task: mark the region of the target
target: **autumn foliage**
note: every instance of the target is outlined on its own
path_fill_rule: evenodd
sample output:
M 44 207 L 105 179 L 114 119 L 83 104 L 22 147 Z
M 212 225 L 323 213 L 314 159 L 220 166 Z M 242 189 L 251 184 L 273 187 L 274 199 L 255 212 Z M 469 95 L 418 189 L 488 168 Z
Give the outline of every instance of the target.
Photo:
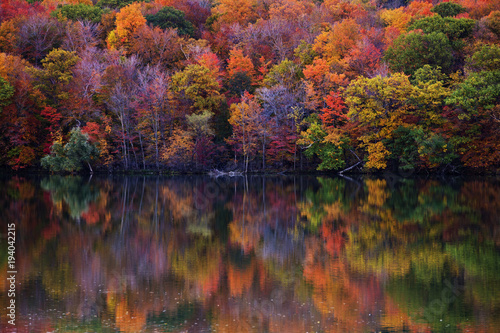
M 96 170 L 140 169 L 205 171 L 213 168 L 251 171 L 324 170 L 380 171 L 386 169 L 399 170 L 459 172 L 464 171 L 494 171 L 499 169 L 500 69 L 498 64 L 500 35 L 500 7 L 497 1 L 412 1 L 404 5 L 392 1 L 274 0 L 267 2 L 248 0 L 222 0 L 214 3 L 199 1 L 160 0 L 149 2 L 103 0 L 94 5 L 91 1 L 43 1 L 7 0 L 0 5 L 0 164 L 7 168 L 37 168 L 54 143 L 66 144 L 74 127 L 88 130 L 99 150 L 99 158 L 92 161 Z M 204 133 L 196 132 L 202 122 Z

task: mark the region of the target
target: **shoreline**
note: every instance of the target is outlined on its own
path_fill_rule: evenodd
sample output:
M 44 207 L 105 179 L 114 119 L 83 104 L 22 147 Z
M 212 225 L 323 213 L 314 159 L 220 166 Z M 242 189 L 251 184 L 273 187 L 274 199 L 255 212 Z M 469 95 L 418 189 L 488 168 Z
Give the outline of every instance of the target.
M 159 176 L 209 176 L 213 178 L 224 177 L 263 176 L 329 176 L 333 177 L 337 176 L 341 177 L 350 176 L 397 176 L 403 178 L 411 178 L 417 176 L 447 176 L 445 177 L 475 176 L 500 177 L 500 170 L 483 170 L 477 171 L 465 169 L 461 172 L 451 172 L 432 170 L 407 171 L 393 170 L 386 170 L 374 172 L 365 172 L 361 171 L 349 172 L 334 172 L 310 170 L 294 171 L 287 170 L 254 171 L 244 172 L 238 171 L 224 172 L 216 171 L 216 175 L 213 174 L 215 170 L 197 171 L 182 171 L 160 170 L 129 170 L 119 169 L 111 171 L 96 170 L 92 173 L 86 171 L 70 173 L 65 172 L 57 173 L 41 169 L 32 169 L 14 170 L 0 169 L 0 175 L 9 175 L 13 176 L 34 175 L 48 176 L 52 175 L 67 176 Z

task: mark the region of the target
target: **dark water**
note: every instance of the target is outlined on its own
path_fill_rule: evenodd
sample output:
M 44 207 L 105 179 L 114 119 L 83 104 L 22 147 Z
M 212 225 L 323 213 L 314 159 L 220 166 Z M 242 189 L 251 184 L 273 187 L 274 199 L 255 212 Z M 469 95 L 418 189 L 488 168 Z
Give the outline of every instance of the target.
M 9 302 L 7 224 L 16 223 L 16 332 L 381 332 L 500 332 L 500 181 L 496 179 L 443 178 L 439 179 L 288 177 L 256 177 L 213 180 L 207 177 L 117 177 L 113 178 L 45 177 L 40 178 L 4 177 L 0 179 L 0 221 L 2 228 L 0 243 L 0 308 L 2 332 L 11 329 L 6 316 Z

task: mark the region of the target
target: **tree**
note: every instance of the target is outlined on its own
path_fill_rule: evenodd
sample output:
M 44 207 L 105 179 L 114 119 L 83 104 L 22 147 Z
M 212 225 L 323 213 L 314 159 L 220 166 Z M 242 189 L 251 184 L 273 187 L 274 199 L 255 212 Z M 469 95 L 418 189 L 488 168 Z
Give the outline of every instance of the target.
M 10 96 L 9 98 L 2 101 L 4 105 L 0 114 L 0 161 L 9 165 L 14 169 L 17 169 L 32 165 L 43 151 L 43 144 L 46 137 L 42 124 L 43 119 L 40 115 L 40 106 L 44 98 L 38 90 L 33 88 L 32 79 L 28 72 L 30 66 L 28 62 L 15 55 L 8 55 L 0 52 L 0 75 L 8 84 L 3 83 L 3 89 L 4 97 Z M 13 94 L 11 95 L 9 86 L 13 87 Z
M 324 0 L 323 5 L 328 11 L 332 16 L 333 20 L 338 21 L 342 21 L 340 20 L 351 18 L 355 18 L 358 14 L 359 16 L 363 15 L 364 10 L 362 4 L 344 0 Z
M 212 10 L 212 14 L 216 16 L 218 21 L 222 23 L 230 25 L 238 22 L 241 26 L 246 26 L 247 23 L 252 21 L 257 17 L 253 7 L 253 0 L 239 0 L 235 1 L 231 0 L 222 0 L 217 2 L 217 4 Z
M 263 133 L 260 128 L 264 125 L 264 120 L 262 117 L 262 109 L 255 97 L 247 92 L 245 92 L 240 103 L 231 105 L 230 109 L 231 115 L 228 121 L 233 126 L 233 137 L 226 140 L 235 146 L 235 150 L 240 152 L 243 157 L 243 164 L 245 168 L 245 172 L 247 172 L 250 159 L 256 155 L 259 133 Z M 265 139 L 264 137 L 263 156 L 263 161 L 265 157 Z
M 357 42 L 356 46 L 351 49 L 345 59 L 347 64 L 346 73 L 351 79 L 358 76 L 373 76 L 379 69 L 379 62 L 381 58 L 381 53 L 380 49 L 373 44 L 368 37 L 364 37 L 363 39 Z
M 120 141 L 123 161 L 126 170 L 133 165 L 132 155 L 135 160 L 135 167 L 139 164 L 136 154 L 136 150 L 133 142 L 133 138 L 134 102 L 137 97 L 137 85 L 136 80 L 138 75 L 137 58 L 131 57 L 122 62 L 108 66 L 102 76 L 102 86 L 100 89 L 100 97 L 108 110 L 112 112 L 119 120 L 119 130 L 114 131 Z
M 87 164 L 91 173 L 93 172 L 90 162 L 91 161 L 99 156 L 99 152 L 96 146 L 89 143 L 89 139 L 88 135 L 81 132 L 80 128 L 73 128 L 70 133 L 70 139 L 64 146 L 59 142 L 54 143 L 51 149 L 51 154 L 46 156 L 41 160 L 42 166 L 56 172 L 77 172 L 81 170 L 83 163 Z
M 464 44 L 459 40 L 469 37 L 472 33 L 476 22 L 471 19 L 462 18 L 458 19 L 449 17 L 442 17 L 438 15 L 427 17 L 417 20 L 408 27 L 408 30 L 422 30 L 425 34 L 436 33 L 441 33 L 445 34 L 452 44 L 452 45 L 455 50 L 459 50 Z
M 172 7 L 166 6 L 161 9 L 155 14 L 145 16 L 148 23 L 154 26 L 165 30 L 165 29 L 169 28 L 173 29 L 177 29 L 177 33 L 182 36 L 182 35 L 186 35 L 190 37 L 194 37 L 194 27 L 192 23 L 186 20 L 184 12 L 176 9 Z
M 128 46 L 129 40 L 130 38 L 137 29 L 146 24 L 146 20 L 142 14 L 140 10 L 140 3 L 133 3 L 121 9 L 116 16 L 116 29 L 110 32 L 107 39 L 108 48 L 118 48 L 121 46 Z
M 139 73 L 138 99 L 133 103 L 136 105 L 139 140 L 143 157 L 143 166 L 145 167 L 146 160 L 154 156 L 154 161 L 157 169 L 159 169 L 160 157 L 160 150 L 163 140 L 165 131 L 169 129 L 166 125 L 168 124 L 171 131 L 174 119 L 171 102 L 172 94 L 169 88 L 169 77 L 161 71 L 159 66 L 147 67 Z M 147 156 L 143 156 L 146 152 Z
M 397 73 L 389 77 L 383 77 L 379 76 L 372 78 L 367 78 L 361 77 L 351 82 L 345 91 L 345 100 L 349 110 L 348 116 L 351 120 L 359 122 L 359 126 L 366 126 L 363 131 L 368 133 L 357 138 L 362 142 L 361 147 L 367 147 L 368 157 L 367 168 L 384 169 L 387 165 L 387 158 L 390 154 L 382 140 L 391 140 L 395 129 L 404 123 L 405 117 L 410 114 L 412 110 L 408 100 L 412 96 L 413 88 L 407 76 L 401 73 Z
M 493 11 L 488 15 L 486 23 L 488 28 L 499 37 L 500 37 L 500 10 L 495 10 L 497 11 Z
M 13 86 L 9 84 L 10 83 L 0 76 L 0 113 L 2 110 L 2 106 L 5 106 L 9 104 L 11 98 L 13 97 L 14 93 L 14 88 Z
M 285 59 L 278 64 L 272 67 L 267 74 L 263 82 L 268 86 L 280 85 L 286 88 L 291 91 L 296 91 L 300 85 L 300 80 L 303 76 L 301 68 L 291 60 Z
M 46 9 L 40 2 L 27 1 L 21 0 L 3 0 L 0 5 L 0 21 L 3 22 L 9 20 L 13 18 L 22 16 L 29 17 L 35 14 L 40 13 L 45 13 Z
M 453 17 L 461 13 L 467 12 L 465 8 L 459 4 L 449 1 L 451 2 L 443 2 L 438 4 L 431 9 L 431 13 L 432 12 L 436 13 L 442 17 Z
M 78 53 L 83 53 L 92 49 L 96 47 L 99 43 L 98 37 L 100 28 L 97 23 L 93 23 L 89 21 L 68 21 L 65 26 L 65 35 L 62 44 L 62 48 L 68 51 L 75 51 Z
M 399 36 L 394 42 L 386 51 L 384 57 L 393 71 L 400 72 L 410 75 L 414 74 L 416 70 L 427 64 L 433 67 L 439 66 L 446 72 L 450 72 L 453 58 L 451 45 L 447 36 L 441 32 L 433 32 L 426 34 L 417 30 Z
M 203 166 L 207 166 L 209 162 L 209 158 L 211 154 L 212 147 L 211 140 L 214 135 L 214 132 L 210 125 L 211 120 L 213 116 L 213 113 L 205 110 L 202 114 L 197 114 L 187 115 L 186 118 L 187 124 L 191 132 L 194 139 L 194 152 L 197 163 L 201 163 Z
M 17 17 L 6 21 L 3 21 L 0 25 L 0 52 L 8 53 L 12 54 L 12 53 L 16 52 L 17 42 L 18 44 L 19 30 L 20 24 L 22 23 L 23 17 Z
M 348 19 L 336 24 L 331 30 L 327 30 L 318 35 L 313 45 L 313 50 L 320 55 L 330 64 L 333 62 L 337 62 L 347 55 L 350 50 L 355 46 L 360 37 L 360 33 L 361 27 L 352 19 Z
M 36 82 L 35 87 L 41 90 L 45 95 L 52 106 L 58 106 L 60 102 L 69 98 L 68 91 L 68 84 L 73 80 L 73 69 L 80 59 L 76 54 L 76 52 L 70 52 L 60 49 L 53 49 L 41 62 L 44 69 L 33 68 L 29 70 L 34 77 Z
M 418 19 L 427 16 L 431 16 L 435 14 L 430 11 L 433 7 L 432 3 L 430 3 L 426 1 L 420 1 L 416 0 L 418 1 L 412 1 L 405 9 L 405 11 L 411 15 L 414 19 Z
M 244 56 L 241 49 L 234 48 L 230 51 L 227 68 L 227 76 L 230 78 L 234 76 L 239 73 L 244 73 L 253 80 L 254 80 L 256 74 L 254 64 L 248 56 Z
M 402 32 L 406 31 L 406 29 L 411 20 L 411 15 L 407 13 L 404 7 L 401 7 L 396 9 L 385 9 L 380 11 L 380 16 L 381 18 L 387 26 L 390 26 L 395 28 Z
M 482 113 L 486 113 L 496 122 L 500 121 L 500 47 L 493 45 L 483 45 L 470 57 L 466 61 L 468 69 L 472 71 L 463 82 L 458 85 L 446 100 L 446 104 L 458 106 L 464 112 L 459 115 L 459 119 L 471 119 L 471 116 L 476 116 Z
M 336 91 L 340 88 L 348 85 L 348 81 L 345 74 L 340 74 L 332 71 L 327 61 L 321 58 L 316 58 L 311 65 L 307 65 L 303 71 L 305 78 L 306 101 L 305 106 L 311 110 L 319 110 L 325 106 L 324 97 L 332 91 Z
M 344 150 L 347 146 L 348 139 L 338 130 L 333 128 L 329 129 L 322 125 L 316 115 L 308 117 L 309 126 L 307 130 L 302 132 L 300 139 L 296 142 L 300 145 L 305 146 L 305 155 L 310 158 L 316 156 L 320 158 L 321 162 L 318 166 L 317 170 L 338 170 L 345 167 Z
M 194 145 L 191 131 L 186 131 L 179 128 L 175 128 L 166 146 L 162 151 L 161 157 L 169 166 L 179 168 L 188 166 L 192 161 L 194 150 Z
M 445 98 L 449 96 L 450 90 L 447 84 L 447 76 L 442 73 L 439 67 L 435 68 L 428 65 L 424 65 L 415 72 L 413 83 L 414 87 L 412 97 L 411 95 L 410 103 L 415 109 L 414 115 L 419 117 L 418 122 L 425 125 L 426 128 L 436 128 L 442 126 L 444 122 L 444 119 L 441 114 L 444 106 L 445 106 Z
M 62 24 L 54 18 L 45 15 L 39 14 L 24 20 L 20 26 L 17 41 L 17 52 L 30 61 L 37 64 L 52 50 L 60 46 L 62 41 Z
M 172 76 L 172 89 L 181 99 L 185 99 L 190 102 L 192 109 L 201 111 L 206 110 L 211 111 L 216 109 L 220 103 L 222 99 L 219 92 L 220 85 L 213 73 L 208 67 L 197 64 L 188 65 L 183 71 L 178 72 Z
M 325 127 L 339 127 L 348 120 L 347 113 L 347 108 L 341 95 L 337 91 L 337 93 L 332 91 L 328 96 L 324 97 L 326 107 L 321 110 L 320 118 L 322 122 Z
M 470 58 L 466 59 L 467 69 L 477 72 L 480 71 L 491 71 L 500 70 L 500 46 L 494 44 L 490 45 L 482 45 Z
M 134 0 L 101 0 L 97 2 L 96 6 L 100 7 L 104 9 L 105 8 L 119 9 L 124 7 L 134 2 Z
M 151 28 L 145 25 L 135 31 L 130 40 L 128 53 L 137 55 L 144 64 L 159 64 L 167 68 L 175 68 L 182 57 L 181 46 L 181 39 L 174 29 L 167 29 L 163 30 L 157 27 Z
M 367 78 L 361 77 L 356 80 L 352 81 L 345 91 L 345 99 L 349 109 L 349 117 L 372 127 L 377 127 L 385 124 L 385 120 L 392 119 L 396 116 L 398 117 L 407 112 L 407 107 L 408 97 L 412 94 L 413 88 L 407 76 L 401 73 L 397 73 L 388 77 L 377 76 L 373 78 Z
M 422 126 L 400 126 L 394 132 L 394 139 L 386 144 L 391 152 L 391 159 L 396 160 L 399 170 L 414 170 L 422 167 L 433 168 L 441 165 L 445 165 L 453 161 L 457 156 L 454 151 L 454 147 L 451 143 L 446 141 L 444 137 L 426 129 Z
M 59 17 L 59 15 L 73 21 L 84 20 L 89 21 L 94 23 L 98 23 L 101 21 L 101 17 L 104 12 L 100 7 L 84 4 L 78 4 L 74 5 L 70 4 L 68 5 L 64 5 L 51 13 L 51 16 L 55 17 Z
M 456 105 L 466 112 L 459 115 L 459 119 L 470 119 L 472 115 L 477 115 L 479 110 L 479 109 L 488 110 L 493 119 L 500 121 L 499 115 L 500 95 L 500 70 L 494 71 L 482 71 L 477 73 L 473 73 L 462 83 L 451 94 L 446 100 L 446 104 Z

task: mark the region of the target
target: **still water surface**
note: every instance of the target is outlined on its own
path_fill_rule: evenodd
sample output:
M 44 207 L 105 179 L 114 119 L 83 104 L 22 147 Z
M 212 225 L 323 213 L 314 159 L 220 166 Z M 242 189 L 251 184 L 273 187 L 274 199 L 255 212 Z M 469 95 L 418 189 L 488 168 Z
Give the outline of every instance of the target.
M 6 224 L 16 223 L 16 291 L 16 332 L 381 332 L 500 332 L 500 181 L 496 179 L 471 179 L 459 178 L 425 179 L 379 178 L 271 177 L 228 178 L 188 177 L 23 177 L 0 177 L 0 221 L 2 228 L 0 243 L 0 310 L 2 331 L 8 331 L 6 308 L 8 301 Z

